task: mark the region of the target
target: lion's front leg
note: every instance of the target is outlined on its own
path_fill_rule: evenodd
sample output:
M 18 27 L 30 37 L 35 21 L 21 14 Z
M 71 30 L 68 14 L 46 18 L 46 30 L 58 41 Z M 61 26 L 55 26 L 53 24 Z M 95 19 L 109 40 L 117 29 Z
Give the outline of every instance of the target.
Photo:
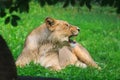
M 30 58 L 29 57 L 30 51 L 24 48 L 22 52 L 19 56 L 16 61 L 16 66 L 18 66 L 22 67 L 29 63 L 30 62 Z
M 16 66 L 24 67 L 25 65 L 29 64 L 32 60 L 36 59 L 36 57 L 38 53 L 37 54 L 38 50 L 36 49 L 32 50 L 25 48 L 24 48 L 22 52 L 16 61 Z
M 70 46 L 64 46 L 60 49 L 59 50 L 59 62 L 61 67 L 64 68 L 68 65 L 73 65 L 77 62 L 77 58 L 74 53 L 72 53 L 69 47 Z
M 74 44 L 74 48 L 73 46 L 72 48 L 73 53 L 75 53 L 79 60 L 86 64 L 90 66 L 92 66 L 96 68 L 100 69 L 100 68 L 92 58 L 87 50 L 81 45 L 77 43 L 72 43 L 71 42 L 72 46 Z
M 49 69 L 52 70 L 58 71 L 61 70 L 61 66 L 59 65 L 58 54 L 56 51 L 52 51 L 50 48 L 50 51 L 48 51 L 50 47 L 51 46 L 46 46 L 48 47 L 46 50 L 46 47 L 45 49 L 46 45 L 43 45 L 40 49 L 39 53 L 40 55 L 38 57 L 37 64 L 39 64 L 44 67 Z

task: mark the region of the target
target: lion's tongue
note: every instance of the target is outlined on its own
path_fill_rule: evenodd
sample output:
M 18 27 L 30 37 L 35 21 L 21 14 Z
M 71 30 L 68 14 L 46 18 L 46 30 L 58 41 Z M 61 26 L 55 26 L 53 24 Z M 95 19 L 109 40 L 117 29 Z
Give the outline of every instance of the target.
M 76 42 L 72 40 L 69 40 L 69 43 L 72 48 L 74 48 L 76 46 Z

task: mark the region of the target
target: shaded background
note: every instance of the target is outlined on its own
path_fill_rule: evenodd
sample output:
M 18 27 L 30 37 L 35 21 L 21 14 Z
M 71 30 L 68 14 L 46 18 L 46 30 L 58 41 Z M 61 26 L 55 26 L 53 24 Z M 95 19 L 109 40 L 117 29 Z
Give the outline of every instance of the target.
M 19 24 L 17 23 L 20 19 L 20 16 L 13 14 L 12 14 L 14 11 L 18 13 L 22 13 L 24 12 L 29 13 L 29 7 L 30 7 L 29 3 L 32 1 L 39 3 L 40 6 L 43 7 L 47 4 L 48 5 L 54 5 L 58 3 L 61 3 L 63 5 L 62 8 L 65 8 L 69 6 L 69 5 L 73 6 L 73 7 L 77 5 L 79 7 L 83 7 L 85 5 L 89 10 L 90 12 L 92 8 L 92 5 L 96 5 L 101 7 L 108 6 L 109 6 L 116 9 L 116 13 L 119 14 L 120 12 L 120 0 L 0 0 L 0 16 L 1 18 L 6 16 L 8 14 L 10 15 L 6 17 L 4 21 L 5 24 L 11 23 L 13 26 L 17 26 Z M 5 11 L 8 10 L 7 12 Z

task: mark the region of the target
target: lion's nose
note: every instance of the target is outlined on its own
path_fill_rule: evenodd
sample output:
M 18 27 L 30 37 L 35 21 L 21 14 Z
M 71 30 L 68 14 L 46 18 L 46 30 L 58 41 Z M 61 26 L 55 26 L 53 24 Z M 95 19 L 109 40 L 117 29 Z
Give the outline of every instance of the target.
M 77 29 L 80 33 L 80 28 L 78 27 L 77 28 Z

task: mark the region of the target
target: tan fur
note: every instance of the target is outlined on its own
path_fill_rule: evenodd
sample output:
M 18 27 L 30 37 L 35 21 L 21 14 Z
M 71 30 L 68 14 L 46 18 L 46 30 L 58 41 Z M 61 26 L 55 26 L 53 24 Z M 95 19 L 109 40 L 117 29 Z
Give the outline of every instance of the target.
M 87 50 L 81 45 L 77 43 L 76 44 L 76 45 L 73 49 L 72 47 L 72 52 L 77 56 L 79 60 L 87 65 L 100 69 L 101 69 L 92 58 Z
M 52 27 L 48 26 L 48 24 L 50 20 L 48 20 L 52 18 L 46 18 L 45 23 L 40 26 L 32 31 L 27 37 L 25 43 L 24 48 L 22 52 L 18 58 L 16 62 L 16 65 L 21 67 L 26 65 L 27 64 L 31 63 L 30 62 L 35 60 L 38 55 L 37 54 L 39 53 L 39 49 L 40 45 L 45 44 L 43 43 L 47 42 L 47 39 L 51 32 L 52 32 L 51 28 L 53 27 L 51 26 Z
M 52 18 L 46 18 L 45 21 L 46 22 L 39 27 L 35 29 L 30 33 L 26 39 L 24 48 L 22 52 L 18 58 L 16 62 L 16 65 L 22 67 L 28 64 L 32 61 L 36 64 L 41 64 L 39 65 L 46 67 L 44 68 L 49 68 L 55 70 L 60 70 L 64 68 L 68 65 L 74 65 L 79 67 L 83 67 L 84 68 L 88 66 L 86 65 L 92 66 L 96 68 L 100 68 L 99 67 L 91 57 L 87 50 L 79 44 L 78 43 L 74 44 L 77 45 L 74 47 L 70 46 L 69 39 L 70 36 L 73 36 L 78 35 L 79 31 L 78 27 L 71 25 L 65 21 L 60 20 L 56 20 Z
M 82 68 L 86 68 L 87 66 L 85 63 L 81 62 L 73 51 L 72 52 L 73 48 L 72 50 L 70 46 L 62 46 L 64 47 L 60 49 L 59 52 L 59 58 L 60 64 L 62 68 L 67 67 L 65 66 L 72 64 L 70 65 L 74 65 Z

